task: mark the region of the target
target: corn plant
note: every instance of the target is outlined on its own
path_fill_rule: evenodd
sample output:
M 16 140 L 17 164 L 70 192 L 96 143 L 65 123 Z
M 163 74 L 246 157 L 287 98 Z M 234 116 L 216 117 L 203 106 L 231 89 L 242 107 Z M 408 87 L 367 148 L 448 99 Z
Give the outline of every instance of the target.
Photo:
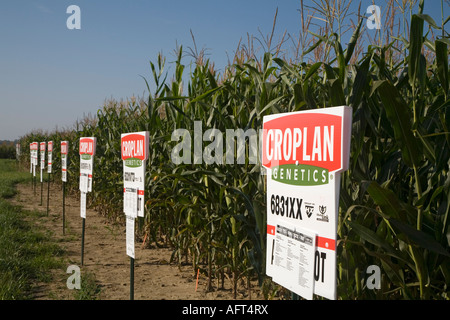
M 173 249 L 172 262 L 192 264 L 193 275 L 199 270 L 208 276 L 208 290 L 213 290 L 214 278 L 222 286 L 225 278 L 230 278 L 236 296 L 239 281 L 257 279 L 262 286 L 265 282 L 265 244 L 266 224 L 265 179 L 260 166 L 249 161 L 250 141 L 245 142 L 245 163 L 195 163 L 196 154 L 192 148 L 187 156 L 192 162 L 175 164 L 170 156 L 179 141 L 172 141 L 173 130 L 185 129 L 191 134 L 191 146 L 198 144 L 203 151 L 202 139 L 193 140 L 195 125 L 225 133 L 227 129 L 261 129 L 263 115 L 343 105 L 350 105 L 353 109 L 350 168 L 342 177 L 338 232 L 338 297 L 344 299 L 447 299 L 450 282 L 449 224 L 450 192 L 449 79 L 448 56 L 449 40 L 443 28 L 448 19 L 439 26 L 428 16 L 422 13 L 423 4 L 421 0 L 418 14 L 411 14 L 409 40 L 401 39 L 406 48 L 403 58 L 398 58 L 397 46 L 399 39 L 368 46 L 364 52 L 359 48 L 364 26 L 362 17 L 354 26 L 352 36 L 346 47 L 341 45 L 342 26 L 325 34 L 316 34 L 309 48 L 302 48 L 301 58 L 310 53 L 325 58 L 318 62 L 294 62 L 279 56 L 268 51 L 259 59 L 251 52 L 238 51 L 234 60 L 221 75 L 214 69 L 214 64 L 202 56 L 195 59 L 187 76 L 182 47 L 178 48 L 172 78 L 166 70 L 166 59 L 160 54 L 155 62 L 150 62 L 152 80 L 144 78 L 150 95 L 145 100 L 107 101 L 93 119 L 87 118 L 68 131 L 49 133 L 33 132 L 22 138 L 23 160 L 27 161 L 28 142 L 53 140 L 57 146 L 62 139 L 71 141 L 70 190 L 77 192 L 78 139 L 82 136 L 97 136 L 97 149 L 93 195 L 90 203 L 102 214 L 117 222 L 123 220 L 122 205 L 122 162 L 120 158 L 120 133 L 147 130 L 150 134 L 150 150 L 146 178 L 146 209 L 144 219 L 140 220 L 139 235 L 158 246 L 168 246 Z M 365 271 L 369 265 L 378 265 L 382 271 L 382 289 L 369 291 L 365 282 Z M 430 33 L 424 34 L 425 20 L 433 31 L 442 31 L 442 37 L 429 38 Z M 325 55 L 318 52 L 324 48 L 328 51 Z M 234 160 L 239 152 L 234 148 Z M 55 160 L 55 173 L 59 164 Z

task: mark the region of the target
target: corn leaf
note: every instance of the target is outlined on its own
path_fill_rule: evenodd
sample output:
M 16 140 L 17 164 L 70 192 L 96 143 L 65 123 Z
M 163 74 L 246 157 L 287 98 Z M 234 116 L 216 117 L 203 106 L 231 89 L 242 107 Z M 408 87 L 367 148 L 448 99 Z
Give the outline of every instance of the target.
M 388 118 L 394 130 L 395 137 L 402 152 L 402 157 L 406 164 L 410 167 L 416 166 L 419 161 L 419 146 L 413 134 L 411 126 L 408 107 L 396 88 L 392 84 L 385 80 L 383 80 L 374 84 L 374 88 L 378 91 Z

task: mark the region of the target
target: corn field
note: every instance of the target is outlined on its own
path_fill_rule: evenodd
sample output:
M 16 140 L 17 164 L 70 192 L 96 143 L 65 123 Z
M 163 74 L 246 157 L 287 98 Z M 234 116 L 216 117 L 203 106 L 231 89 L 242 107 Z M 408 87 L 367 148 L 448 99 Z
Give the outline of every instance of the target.
M 357 52 L 363 26 L 363 18 L 355 26 L 349 43 L 344 49 L 336 33 L 320 35 L 301 54 L 315 53 L 326 48 L 330 50 L 323 59 L 312 63 L 290 61 L 273 52 L 267 52 L 259 59 L 241 53 L 220 75 L 214 68 L 214 64 L 202 56 L 198 57 L 192 71 L 186 76 L 183 47 L 178 47 L 172 75 L 167 72 L 168 62 L 161 54 L 150 64 L 151 78 L 146 79 L 149 97 L 120 101 L 110 100 L 94 115 L 77 122 L 73 128 L 51 132 L 31 132 L 21 138 L 22 164 L 29 165 L 29 142 L 53 140 L 55 182 L 60 176 L 60 140 L 70 141 L 68 191 L 78 192 L 79 161 L 78 150 L 79 137 L 97 137 L 93 191 L 89 196 L 89 205 L 113 221 L 123 221 L 123 169 L 120 154 L 120 133 L 150 131 L 150 156 L 147 163 L 145 217 L 139 220 L 138 236 L 153 245 L 173 248 L 172 261 L 180 264 L 191 263 L 193 272 L 198 270 L 208 276 L 210 288 L 215 280 L 219 285 L 231 280 L 235 291 L 239 281 L 246 283 L 257 280 L 268 298 L 283 294 L 282 290 L 265 277 L 265 245 L 266 223 L 265 179 L 259 164 L 251 164 L 246 156 L 245 164 L 173 164 L 170 154 L 179 141 L 171 140 L 174 129 L 188 129 L 193 138 L 194 121 L 201 121 L 203 129 L 217 129 L 224 133 L 228 129 L 261 129 L 263 115 L 345 105 L 353 107 L 350 169 L 342 175 L 338 230 L 337 265 L 338 299 L 450 299 L 450 230 L 449 226 L 450 196 L 450 79 L 448 58 L 450 41 L 442 26 L 431 23 L 429 17 L 420 12 L 411 17 L 408 40 L 403 39 L 401 52 L 392 42 L 369 46 Z M 381 269 L 381 290 L 369 290 L 365 287 L 366 267 L 377 264 Z M 424 28 L 424 22 L 430 23 L 430 29 L 445 36 L 431 39 Z

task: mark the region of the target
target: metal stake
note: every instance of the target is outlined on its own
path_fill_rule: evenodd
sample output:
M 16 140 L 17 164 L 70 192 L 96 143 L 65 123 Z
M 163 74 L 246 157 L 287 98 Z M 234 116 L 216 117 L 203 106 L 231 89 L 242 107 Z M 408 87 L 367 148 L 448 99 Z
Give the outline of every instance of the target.
M 85 264 L 84 263 L 84 246 L 85 230 L 85 218 L 82 218 L 82 234 L 81 251 L 81 265 Z
M 130 300 L 134 300 L 134 261 L 135 259 L 131 257 L 130 258 Z
M 63 234 L 65 234 L 65 182 L 63 182 Z
M 41 168 L 40 180 L 41 178 L 41 200 L 40 204 L 42 207 L 43 203 L 43 179 L 42 174 L 43 176 L 43 171 Z
M 47 217 L 49 214 L 49 200 L 50 184 L 50 179 L 51 173 L 48 173 L 48 187 L 47 202 Z

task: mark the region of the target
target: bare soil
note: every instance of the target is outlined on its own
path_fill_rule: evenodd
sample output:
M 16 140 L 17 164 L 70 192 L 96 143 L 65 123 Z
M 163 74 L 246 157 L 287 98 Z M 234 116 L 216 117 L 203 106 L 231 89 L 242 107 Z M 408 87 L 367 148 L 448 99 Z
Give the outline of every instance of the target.
M 85 274 L 92 276 L 101 292 L 94 298 L 104 300 L 130 300 L 130 259 L 126 253 L 126 236 L 124 224 L 113 224 L 94 210 L 87 208 L 85 228 L 84 262 L 81 266 L 81 251 L 82 219 L 80 215 L 80 200 L 75 196 L 66 194 L 65 203 L 65 228 L 63 233 L 62 184 L 51 182 L 50 186 L 49 201 L 49 214 L 33 220 L 39 228 L 50 235 L 52 240 L 59 244 L 65 250 L 64 259 L 65 268 L 53 270 L 53 281 L 46 283 L 36 283 L 33 290 L 33 297 L 38 300 L 75 300 L 74 289 L 67 289 L 67 280 L 72 274 L 66 272 L 68 266 L 73 265 L 80 267 L 82 279 Z M 200 273 L 197 286 L 197 274 L 190 265 L 180 265 L 170 262 L 171 248 L 163 248 L 142 246 L 142 242 L 135 241 L 134 284 L 134 299 L 139 300 L 233 300 L 232 284 L 229 279 L 225 280 L 225 289 L 214 288 L 210 293 L 206 289 L 207 280 L 206 275 Z M 43 183 L 43 193 L 41 206 L 41 186 L 38 181 L 35 192 L 30 183 L 26 183 L 17 185 L 17 195 L 11 200 L 14 204 L 22 206 L 25 210 L 47 212 L 47 182 Z M 237 299 L 262 299 L 262 295 L 258 286 L 254 285 L 250 290 L 242 283 L 237 295 Z

